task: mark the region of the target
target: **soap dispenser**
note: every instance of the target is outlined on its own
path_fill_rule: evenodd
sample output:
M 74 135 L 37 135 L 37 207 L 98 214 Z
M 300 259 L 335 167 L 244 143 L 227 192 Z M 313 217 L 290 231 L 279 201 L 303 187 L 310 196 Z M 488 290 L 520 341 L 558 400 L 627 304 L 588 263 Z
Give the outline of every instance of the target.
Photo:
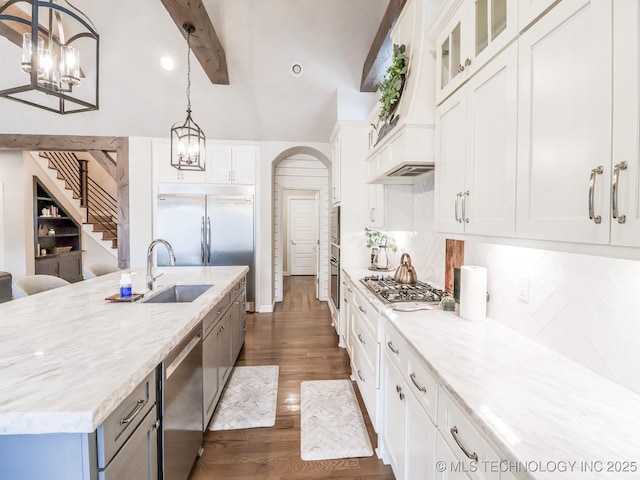
M 122 273 L 120 277 L 120 298 L 132 298 L 132 284 L 131 273 Z

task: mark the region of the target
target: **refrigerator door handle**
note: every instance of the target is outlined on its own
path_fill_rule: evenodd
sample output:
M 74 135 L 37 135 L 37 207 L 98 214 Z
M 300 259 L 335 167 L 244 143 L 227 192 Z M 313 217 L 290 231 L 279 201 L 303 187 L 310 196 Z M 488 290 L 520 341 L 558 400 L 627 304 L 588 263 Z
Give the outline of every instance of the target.
M 211 260 L 211 231 L 210 218 L 211 217 L 207 216 L 207 259 L 206 263 L 209 264 Z
M 204 222 L 204 216 L 202 216 L 201 221 L 201 258 L 203 265 L 205 262 L 205 243 Z

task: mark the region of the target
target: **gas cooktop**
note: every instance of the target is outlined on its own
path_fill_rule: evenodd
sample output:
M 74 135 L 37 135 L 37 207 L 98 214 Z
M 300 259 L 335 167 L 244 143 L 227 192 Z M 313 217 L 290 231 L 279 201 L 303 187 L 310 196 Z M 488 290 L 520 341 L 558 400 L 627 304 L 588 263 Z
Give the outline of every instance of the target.
M 359 280 L 385 304 L 400 302 L 423 302 L 435 304 L 439 303 L 446 294 L 445 292 L 427 283 L 419 281 L 413 285 L 401 284 L 395 281 L 392 276 L 375 275 L 362 278 Z

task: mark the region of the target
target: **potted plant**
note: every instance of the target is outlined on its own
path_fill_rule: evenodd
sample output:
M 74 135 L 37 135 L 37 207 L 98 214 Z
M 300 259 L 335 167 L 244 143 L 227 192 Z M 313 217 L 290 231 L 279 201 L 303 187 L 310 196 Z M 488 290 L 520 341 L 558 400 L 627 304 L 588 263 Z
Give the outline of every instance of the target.
M 378 118 L 378 123 L 372 126 L 379 131 L 377 141 L 378 143 L 393 127 L 397 122 L 399 116 L 394 114 L 401 96 L 404 87 L 406 74 L 408 67 L 408 57 L 406 53 L 406 46 L 394 44 L 391 62 L 381 82 L 378 86 L 380 97 L 379 101 L 381 105 Z

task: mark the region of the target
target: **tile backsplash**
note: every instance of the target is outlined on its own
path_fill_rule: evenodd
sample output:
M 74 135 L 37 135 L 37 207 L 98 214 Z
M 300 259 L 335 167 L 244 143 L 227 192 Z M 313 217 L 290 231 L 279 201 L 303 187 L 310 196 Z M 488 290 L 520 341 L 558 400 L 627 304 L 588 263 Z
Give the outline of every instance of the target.
M 475 242 L 467 240 L 465 244 L 465 264 L 485 266 L 488 270 L 488 289 L 491 296 L 487 312 L 490 317 L 545 346 L 610 379 L 640 393 L 640 288 L 640 262 L 635 261 Z M 424 180 L 414 186 L 414 224 L 417 234 L 408 236 L 406 249 L 410 252 L 420 278 L 440 285 L 444 284 L 444 261 L 445 239 L 435 233 L 433 218 L 433 174 L 428 174 Z

